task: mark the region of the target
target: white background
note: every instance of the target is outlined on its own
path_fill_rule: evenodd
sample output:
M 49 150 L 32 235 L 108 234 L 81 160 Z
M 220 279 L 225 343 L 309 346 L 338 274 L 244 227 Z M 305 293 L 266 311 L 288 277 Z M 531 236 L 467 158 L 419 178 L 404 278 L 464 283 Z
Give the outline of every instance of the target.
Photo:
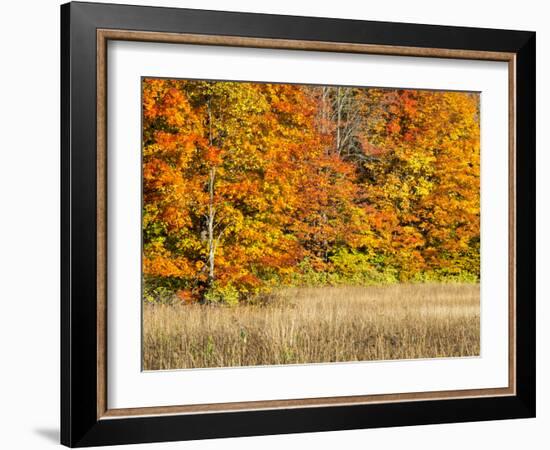
M 0 316 L 1 367 L 0 378 L 0 446 L 9 449 L 39 449 L 56 445 L 58 438 L 59 406 L 59 62 L 59 2 L 54 0 L 7 2 L 2 8 L 3 24 L 1 29 L 2 55 L 0 119 L 2 157 L 0 183 L 2 219 L 0 223 L 3 307 Z M 144 445 L 134 448 L 226 449 L 335 448 L 395 448 L 448 449 L 481 448 L 516 449 L 520 447 L 536 449 L 548 448 L 550 420 L 550 389 L 546 381 L 550 374 L 550 327 L 542 327 L 550 318 L 548 303 L 550 290 L 542 284 L 550 271 L 550 264 L 545 256 L 550 250 L 550 239 L 545 229 L 550 215 L 545 208 L 550 181 L 544 170 L 550 163 L 548 134 L 543 133 L 550 118 L 546 105 L 550 100 L 550 88 L 542 81 L 550 78 L 549 63 L 550 35 L 544 3 L 531 0 L 497 2 L 487 2 L 464 0 L 458 4 L 436 1 L 359 2 L 352 0 L 301 2 L 286 0 L 264 3 L 241 0 L 223 1 L 154 1 L 158 5 L 302 15 L 533 30 L 537 31 L 537 62 L 538 188 L 538 243 L 537 247 L 538 301 L 538 419 L 369 430 L 217 440 L 197 442 Z M 136 4 L 154 4 L 150 1 L 131 0 Z
M 508 386 L 508 168 L 506 155 L 508 151 L 508 70 L 505 62 L 392 57 L 379 55 L 347 55 L 330 53 L 261 49 L 243 49 L 130 42 L 113 42 L 108 45 L 108 150 L 108 309 L 108 408 L 116 408 L 335 396 L 360 395 L 500 387 Z M 246 80 L 307 83 L 467 90 L 481 92 L 481 356 L 473 358 L 443 358 L 408 361 L 373 362 L 191 370 L 141 372 L 141 229 L 141 155 L 139 151 L 141 138 L 141 114 L 140 95 L 142 75 L 210 79 L 222 76 L 230 80 Z M 406 378 L 395 375 L 407 372 Z

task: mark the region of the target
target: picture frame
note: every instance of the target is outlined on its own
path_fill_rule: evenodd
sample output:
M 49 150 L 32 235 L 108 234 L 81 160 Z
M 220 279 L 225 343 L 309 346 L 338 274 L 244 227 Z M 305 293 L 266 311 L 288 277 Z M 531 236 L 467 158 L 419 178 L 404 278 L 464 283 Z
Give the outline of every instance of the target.
M 61 6 L 61 410 L 61 444 L 73 447 L 307 432 L 535 417 L 535 32 L 303 17 L 72 2 Z M 111 41 L 151 42 L 175 45 L 180 44 L 221 47 L 292 50 L 298 55 L 305 51 L 336 53 L 506 62 L 508 69 L 508 142 L 509 146 L 508 235 L 509 274 L 508 295 L 508 386 L 493 388 L 310 398 L 160 406 L 153 404 L 140 408 L 109 408 L 107 399 L 108 381 L 107 234 L 107 138 L 109 131 L 107 116 L 107 43 Z

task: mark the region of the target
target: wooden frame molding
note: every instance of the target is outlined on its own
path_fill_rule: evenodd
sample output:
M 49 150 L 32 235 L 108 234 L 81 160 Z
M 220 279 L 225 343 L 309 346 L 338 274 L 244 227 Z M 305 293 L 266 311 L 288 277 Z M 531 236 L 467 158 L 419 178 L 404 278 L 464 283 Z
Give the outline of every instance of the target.
M 145 416 L 228 412 L 347 405 L 490 397 L 512 396 L 516 394 L 516 224 L 516 100 L 516 53 L 502 52 L 380 45 L 282 39 L 270 39 L 245 37 L 103 29 L 97 29 L 97 333 L 97 419 L 105 420 L 136 416 Z M 108 40 L 115 40 L 261 48 L 373 54 L 421 57 L 501 61 L 508 62 L 509 78 L 509 328 L 509 386 L 504 388 L 463 390 L 356 396 L 298 399 L 171 406 L 118 409 L 109 409 L 107 402 L 107 291 L 106 287 L 107 273 L 107 188 L 106 184 L 107 164 L 107 44 Z
M 461 59 L 501 61 L 511 61 L 514 57 L 515 53 L 437 48 L 380 45 L 370 44 L 342 43 L 323 41 L 310 41 L 283 39 L 257 38 L 234 36 L 206 35 L 202 34 L 166 33 L 140 31 L 105 29 L 97 29 L 98 41 L 116 40 L 146 42 L 191 44 L 198 45 L 205 45 L 294 50 L 354 53 L 417 57 L 427 57 Z

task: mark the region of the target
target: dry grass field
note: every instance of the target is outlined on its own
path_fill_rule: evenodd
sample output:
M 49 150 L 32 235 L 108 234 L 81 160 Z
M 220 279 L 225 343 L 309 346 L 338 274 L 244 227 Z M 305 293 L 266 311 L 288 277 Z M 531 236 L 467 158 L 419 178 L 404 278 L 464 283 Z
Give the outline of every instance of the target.
M 245 305 L 232 307 L 192 305 L 171 306 L 145 304 L 143 311 L 143 369 L 148 370 L 286 364 L 469 356 L 480 355 L 480 317 L 479 284 L 411 284 L 373 287 L 335 287 L 286 289 L 267 305 Z

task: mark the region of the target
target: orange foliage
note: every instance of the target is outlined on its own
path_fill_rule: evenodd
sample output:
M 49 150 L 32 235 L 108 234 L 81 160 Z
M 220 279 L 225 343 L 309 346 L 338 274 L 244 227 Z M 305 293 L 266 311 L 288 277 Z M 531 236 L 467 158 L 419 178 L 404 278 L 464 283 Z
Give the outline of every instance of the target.
M 394 271 L 402 279 L 410 279 L 426 271 L 442 270 L 479 276 L 479 95 L 469 93 L 322 87 L 261 83 L 217 82 L 159 79 L 143 79 L 143 270 L 145 277 L 166 282 L 182 301 L 213 299 L 215 290 L 233 290 L 243 299 L 273 285 L 293 282 L 306 265 L 318 273 L 337 273 L 336 259 L 356 254 L 375 271 Z

